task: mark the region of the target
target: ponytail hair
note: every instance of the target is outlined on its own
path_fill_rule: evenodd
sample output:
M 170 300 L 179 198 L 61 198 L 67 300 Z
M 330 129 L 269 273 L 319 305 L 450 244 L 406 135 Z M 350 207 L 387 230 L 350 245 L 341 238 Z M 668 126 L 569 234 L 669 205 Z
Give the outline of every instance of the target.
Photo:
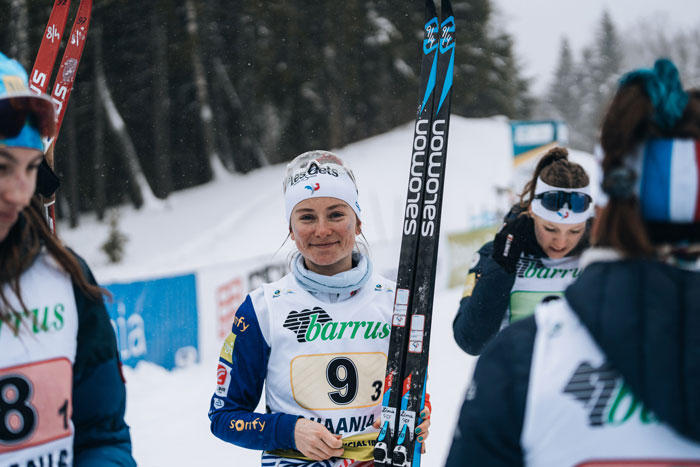
M 679 118 L 672 120 L 673 125 L 660 124 L 660 119 L 644 80 L 633 74 L 633 79 L 623 79 L 605 114 L 601 126 L 601 145 L 604 155 L 602 166 L 604 176 L 603 185 L 605 189 L 607 179 L 612 179 L 612 173 L 618 169 L 624 170 L 626 159 L 635 157 L 637 147 L 649 138 L 681 138 L 700 139 L 700 89 L 687 91 L 688 99 L 685 108 L 678 112 Z M 593 244 L 614 248 L 629 257 L 650 257 L 656 254 L 656 243 L 662 241 L 656 233 L 669 228 L 663 226 L 659 229 L 643 220 L 637 195 L 618 196 L 609 192 L 610 198 L 606 206 L 598 216 L 598 221 L 593 233 Z
M 519 206 L 526 212 L 535 196 L 535 191 L 538 178 L 540 178 L 549 185 L 562 188 L 582 188 L 588 186 L 590 181 L 588 176 L 583 167 L 576 163 L 569 160 L 567 148 L 555 146 L 542 156 L 538 163 L 531 179 L 526 184 L 520 196 Z
M 2 267 L 0 271 L 0 322 L 7 324 L 16 334 L 20 329 L 15 326 L 26 318 L 32 317 L 22 298 L 20 280 L 23 273 L 30 268 L 37 256 L 44 247 L 70 277 L 74 285 L 78 286 L 86 296 L 96 302 L 101 301 L 103 294 L 110 296 L 107 291 L 89 282 L 86 278 L 82 268 L 75 255 L 71 252 L 52 234 L 43 216 L 43 208 L 38 198 L 34 197 L 26 208 L 22 211 L 18 220 L 8 233 L 7 237 L 0 243 L 0 263 Z M 10 304 L 3 290 L 6 284 L 19 301 L 22 310 L 14 310 Z

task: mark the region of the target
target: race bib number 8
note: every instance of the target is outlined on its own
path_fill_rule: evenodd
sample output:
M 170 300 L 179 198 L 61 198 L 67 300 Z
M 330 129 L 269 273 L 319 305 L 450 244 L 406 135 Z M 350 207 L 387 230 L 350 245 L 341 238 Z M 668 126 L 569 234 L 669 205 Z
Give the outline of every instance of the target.
M 295 400 L 300 406 L 310 410 L 327 410 L 368 407 L 378 404 L 381 398 L 383 381 L 386 364 L 386 356 L 383 352 L 369 353 L 319 354 L 298 356 L 292 360 L 290 366 L 292 393 Z
M 70 436 L 72 430 L 70 420 L 72 412 L 72 365 L 68 359 L 61 358 L 0 370 L 0 454 L 26 448 Z

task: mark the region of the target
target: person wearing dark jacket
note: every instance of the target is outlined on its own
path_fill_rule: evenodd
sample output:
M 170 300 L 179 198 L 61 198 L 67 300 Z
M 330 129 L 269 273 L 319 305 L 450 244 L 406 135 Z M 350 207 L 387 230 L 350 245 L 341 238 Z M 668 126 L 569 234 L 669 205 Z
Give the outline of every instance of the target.
M 553 147 L 541 158 L 530 181 L 526 185 L 518 203 L 510 210 L 494 240 L 485 244 L 475 256 L 468 274 L 464 295 L 453 323 L 454 339 L 463 350 L 472 355 L 479 355 L 487 341 L 508 324 L 530 315 L 536 304 L 549 297 L 560 296 L 564 290 L 579 274 L 578 260 L 582 251 L 588 244 L 589 221 L 594 209 L 591 198 L 589 177 L 581 166 L 568 160 L 568 151 L 561 147 Z
M 85 262 L 53 236 L 43 216 L 41 203 L 35 191 L 47 196 L 55 190 L 57 179 L 44 160 L 42 137 L 54 137 L 55 121 L 53 104 L 48 96 L 29 92 L 27 74 L 20 64 L 0 53 L 0 465 L 13 467 L 46 466 L 111 466 L 134 467 L 128 426 L 124 421 L 126 395 L 114 332 L 103 302 L 102 293 Z
M 637 70 L 624 75 L 604 119 L 601 131 L 603 188 L 610 200 L 593 223 L 592 238 L 596 246 L 582 255 L 583 274 L 566 290 L 563 299 L 538 306 L 533 316 L 508 327 L 488 345 L 480 359 L 465 398 L 446 466 L 558 466 L 628 465 L 643 466 L 700 466 L 700 176 L 700 90 L 683 91 L 674 63 L 662 58 L 650 69 Z

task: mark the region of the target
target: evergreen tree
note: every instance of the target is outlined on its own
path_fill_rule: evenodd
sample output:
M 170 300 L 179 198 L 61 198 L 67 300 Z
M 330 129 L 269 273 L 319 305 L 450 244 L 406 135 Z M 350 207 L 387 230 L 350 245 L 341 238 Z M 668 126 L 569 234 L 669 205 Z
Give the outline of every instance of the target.
M 134 2 L 126 0 L 104 0 L 94 3 L 91 26 L 68 112 L 74 118 L 78 165 L 71 178 L 78 178 L 77 206 L 81 211 L 106 208 L 136 198 L 131 166 L 140 166 L 144 177 L 159 196 L 211 180 L 211 171 L 207 153 L 217 152 L 228 166 L 243 173 L 266 164 L 287 160 L 304 151 L 316 148 L 338 148 L 413 120 L 417 101 L 424 18 L 423 2 L 398 2 L 391 0 L 345 0 L 341 2 L 309 2 L 305 0 L 267 0 L 261 3 L 236 0 L 206 0 Z M 517 118 L 528 115 L 530 103 L 527 81 L 520 76 L 510 36 L 495 31 L 490 21 L 491 0 L 452 0 L 458 31 L 452 110 L 456 114 L 474 117 L 502 114 Z M 38 49 L 53 2 L 45 0 L 0 0 L 0 51 L 28 51 L 29 67 Z M 95 86 L 102 69 L 113 107 L 124 120 L 124 135 L 130 140 L 129 161 L 125 163 L 123 138 L 117 136 L 95 95 L 106 86 Z M 213 115 L 210 128 L 200 124 L 202 84 L 206 86 Z M 57 170 L 68 176 L 66 161 L 67 141 L 63 134 L 56 147 Z M 187 35 L 187 3 L 197 12 L 198 33 L 196 38 Z M 20 12 L 11 6 L 26 6 L 26 39 L 14 32 L 19 24 L 14 19 Z M 200 89 L 193 78 L 193 53 L 201 59 Z M 68 39 L 78 1 L 73 4 L 63 40 Z M 102 29 L 101 48 L 91 44 L 97 30 Z
M 528 82 L 519 75 L 519 67 L 513 53 L 512 39 L 505 33 L 495 34 L 491 28 L 491 2 L 487 0 L 458 0 L 452 2 L 458 32 L 456 38 L 456 60 L 452 106 L 452 111 L 460 115 L 472 117 L 484 117 L 500 114 L 515 118 L 525 118 L 530 114 L 531 98 L 527 95 Z
M 683 84 L 688 88 L 700 88 L 700 29 L 680 30 L 671 26 L 668 21 L 660 20 L 654 17 L 654 20 L 641 21 L 625 36 L 624 47 L 626 68 L 651 67 L 657 58 L 665 57 L 674 61 L 680 73 Z
M 597 127 L 605 111 L 605 107 L 613 95 L 617 87 L 617 81 L 622 70 L 623 55 L 617 29 L 610 16 L 609 12 L 605 10 L 602 15 L 599 27 L 596 33 L 595 48 L 595 59 L 593 68 L 595 84 L 597 85 L 598 93 L 591 117 Z
M 624 56 L 616 28 L 609 14 L 606 10 L 603 13 L 592 44 L 584 48 L 579 63 L 575 62 L 566 39 L 562 41 L 554 80 L 551 84 L 547 96 L 556 116 L 565 120 L 569 128 L 569 144 L 573 147 L 592 152 L 597 140 L 597 129 L 606 105 L 615 90 L 622 66 Z
M 549 88 L 547 96 L 549 103 L 555 111 L 557 117 L 563 119 L 571 127 L 576 123 L 579 116 L 580 98 L 580 93 L 579 84 L 576 67 L 571 51 L 568 39 L 563 37 L 560 45 L 560 49 L 558 61 L 553 80 Z
M 575 124 L 570 132 L 570 142 L 573 147 L 588 151 L 592 151 L 596 143 L 597 139 L 596 129 L 598 124 L 596 114 L 601 102 L 600 83 L 599 78 L 596 74 L 596 58 L 595 49 L 591 47 L 585 47 L 582 52 L 582 57 L 580 62 L 577 67 L 579 99 L 578 97 L 578 116 L 575 120 Z

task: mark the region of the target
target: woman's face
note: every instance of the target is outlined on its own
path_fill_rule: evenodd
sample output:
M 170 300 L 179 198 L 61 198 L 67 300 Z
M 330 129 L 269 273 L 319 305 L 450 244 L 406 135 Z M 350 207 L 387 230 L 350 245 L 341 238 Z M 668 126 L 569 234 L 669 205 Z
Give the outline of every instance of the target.
M 548 257 L 554 259 L 563 258 L 573 250 L 578 244 L 585 232 L 586 226 L 586 222 L 575 224 L 566 224 L 550 222 L 536 215 L 531 213 L 534 221 L 534 227 L 536 239 L 538 243 Z
M 297 204 L 293 209 L 290 221 L 290 233 L 305 261 L 307 268 L 317 273 L 325 275 L 333 275 L 351 269 L 352 265 L 351 255 L 355 244 L 355 236 L 361 234 L 361 225 L 352 209 L 347 203 L 336 198 L 325 197 L 307 199 Z
M 38 150 L 34 149 L 11 147 L 13 148 L 0 147 L 0 242 L 4 240 L 17 220 L 19 214 L 30 202 L 35 190 L 37 175 L 37 170 L 42 160 L 43 154 Z

